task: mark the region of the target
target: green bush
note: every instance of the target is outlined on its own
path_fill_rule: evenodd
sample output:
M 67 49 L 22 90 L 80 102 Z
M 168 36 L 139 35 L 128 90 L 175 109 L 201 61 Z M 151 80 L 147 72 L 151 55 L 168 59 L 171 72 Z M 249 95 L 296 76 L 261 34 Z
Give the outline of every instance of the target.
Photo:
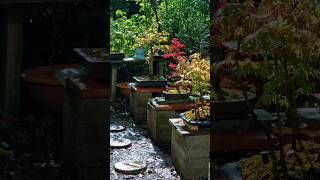
M 153 16 L 151 6 L 146 0 L 135 0 L 136 5 L 139 7 L 138 13 L 132 15 L 128 15 L 126 11 L 131 8 L 124 6 L 127 8 L 115 10 L 115 18 L 111 16 L 110 21 L 110 47 L 112 52 L 120 52 L 124 53 L 128 57 L 134 56 L 134 50 L 133 46 L 135 42 L 135 38 L 140 34 L 149 28 L 153 22 L 152 17 Z
M 159 4 L 158 10 L 162 28 L 163 31 L 169 32 L 173 35 L 171 36 L 179 38 L 182 43 L 186 45 L 187 50 L 201 52 L 205 54 L 209 52 L 210 46 L 210 0 L 167 0 Z

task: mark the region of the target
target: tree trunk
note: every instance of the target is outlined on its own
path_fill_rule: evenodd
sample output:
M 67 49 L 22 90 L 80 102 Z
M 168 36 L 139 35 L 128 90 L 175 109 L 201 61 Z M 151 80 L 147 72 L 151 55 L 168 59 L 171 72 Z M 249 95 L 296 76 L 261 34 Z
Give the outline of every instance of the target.
M 158 32 L 161 32 L 161 25 L 160 27 L 159 17 L 157 11 L 157 0 L 153 0 L 151 1 L 153 12 L 154 10 L 157 26 L 158 24 Z
M 149 53 L 149 58 L 148 56 L 149 60 L 149 75 L 152 76 L 154 75 L 153 69 L 155 68 L 153 68 L 154 62 L 154 57 L 153 48 L 150 49 L 148 55 Z

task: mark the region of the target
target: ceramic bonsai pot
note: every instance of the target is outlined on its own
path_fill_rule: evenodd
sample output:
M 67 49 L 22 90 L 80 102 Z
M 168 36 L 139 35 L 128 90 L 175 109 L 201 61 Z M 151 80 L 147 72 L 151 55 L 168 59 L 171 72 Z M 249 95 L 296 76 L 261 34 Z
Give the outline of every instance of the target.
M 135 81 L 137 86 L 140 87 L 163 87 L 167 86 L 167 81 L 164 77 L 160 76 L 134 76 L 133 78 Z
M 121 60 L 125 57 L 123 53 L 112 53 L 108 54 L 104 48 L 76 48 L 75 50 L 80 57 L 81 61 L 81 65 L 91 78 L 95 79 L 94 80 L 103 82 L 104 81 L 110 81 L 110 70 L 111 72 L 110 65 L 111 61 Z
M 170 100 L 183 100 L 188 98 L 189 97 L 189 93 L 170 93 L 167 91 L 163 91 L 163 97 L 164 95 L 165 99 Z
M 248 115 L 249 109 L 247 108 L 247 104 L 244 98 L 240 98 L 242 99 L 233 99 L 221 101 L 211 100 L 210 101 L 213 108 L 211 108 L 211 114 L 214 119 L 229 119 L 241 117 L 247 117 Z M 248 98 L 250 102 L 253 102 L 255 99 L 256 98 L 255 94 L 249 93 L 248 92 L 249 97 Z
M 65 64 L 61 65 L 53 65 L 47 66 L 37 67 L 24 71 L 21 76 L 22 80 L 22 91 L 23 89 L 22 95 L 25 99 L 26 102 L 24 104 L 31 112 L 55 115 L 58 116 L 62 116 L 62 109 L 64 101 L 64 89 L 61 84 L 55 76 L 55 72 L 62 69 L 69 68 L 78 68 L 81 66 L 78 64 Z
M 129 84 L 132 82 L 121 82 L 123 83 L 119 83 L 116 85 L 119 90 L 120 94 L 125 97 L 129 97 L 130 93 Z

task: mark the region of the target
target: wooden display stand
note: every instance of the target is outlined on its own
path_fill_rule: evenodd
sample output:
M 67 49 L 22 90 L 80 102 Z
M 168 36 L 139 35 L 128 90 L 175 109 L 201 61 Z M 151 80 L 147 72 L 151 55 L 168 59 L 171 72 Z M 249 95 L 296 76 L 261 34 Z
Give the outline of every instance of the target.
M 209 154 L 210 148 L 209 139 L 210 131 L 202 131 L 200 130 L 195 132 L 189 131 L 185 129 L 183 120 L 179 118 L 175 119 L 170 119 L 169 121 L 171 125 L 172 129 L 171 149 L 171 153 L 172 159 L 177 170 L 183 178 L 188 179 L 193 179 L 208 178 L 209 170 Z
M 167 88 L 163 87 L 140 87 L 132 86 L 129 101 L 130 105 L 129 108 L 129 112 L 133 119 L 133 120 L 136 124 L 143 125 L 147 125 L 147 104 L 149 100 L 150 99 L 154 96 L 161 94 Z
M 108 102 L 109 98 L 108 87 L 103 84 L 93 82 L 89 79 L 74 79 L 66 81 L 66 95 L 63 113 L 63 125 L 64 157 L 67 170 L 73 179 L 78 180 L 89 180 L 93 179 L 100 180 L 105 180 L 107 177 L 106 171 L 107 165 L 107 131 L 106 131 L 109 114 L 108 113 Z
M 175 113 L 189 110 L 195 107 L 195 104 L 171 104 L 161 105 L 157 104 L 153 101 L 149 101 L 148 103 L 147 114 L 147 120 L 149 133 L 151 138 L 155 144 L 160 146 L 165 145 L 170 145 L 171 139 L 171 126 L 168 120 L 177 116 Z

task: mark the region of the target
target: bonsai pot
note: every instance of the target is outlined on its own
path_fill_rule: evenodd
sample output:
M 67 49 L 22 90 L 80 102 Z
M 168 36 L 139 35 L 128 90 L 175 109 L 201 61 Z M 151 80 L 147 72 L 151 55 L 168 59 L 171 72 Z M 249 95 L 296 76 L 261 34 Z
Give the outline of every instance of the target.
M 282 127 L 281 130 L 281 134 L 284 135 L 292 135 L 292 128 L 290 127 Z M 272 123 L 271 125 L 272 131 L 274 134 L 280 134 L 280 129 L 279 125 L 278 127 L 276 123 Z M 301 123 L 299 129 L 300 129 L 300 133 L 303 133 L 307 126 L 307 124 L 303 123 Z
M 37 67 L 24 71 L 21 76 L 22 80 L 22 96 L 25 101 L 23 104 L 24 108 L 34 113 L 44 114 L 49 115 L 47 114 L 54 115 L 60 117 L 62 116 L 62 109 L 64 102 L 64 89 L 62 85 L 55 76 L 55 72 L 62 69 L 69 68 L 78 68 L 81 66 L 78 64 L 64 64 L 60 65 L 53 65 Z
M 134 76 L 133 78 L 135 81 L 137 86 L 140 87 L 163 87 L 167 86 L 167 81 L 164 77 L 160 76 Z
M 129 97 L 130 93 L 130 91 L 129 86 L 130 82 L 121 82 L 123 83 L 119 83 L 116 85 L 119 90 L 120 94 L 125 97 Z
M 140 60 L 145 60 L 144 52 L 144 48 L 137 48 L 135 51 L 134 59 L 139 61 Z
M 244 98 L 240 98 L 238 99 L 233 99 L 221 101 L 211 100 L 210 101 L 213 108 L 211 108 L 211 112 L 210 113 L 214 119 L 226 119 L 242 117 L 247 117 L 248 115 L 249 110 L 247 107 L 247 106 L 246 102 Z M 252 102 L 255 100 L 256 95 L 252 93 L 248 93 L 248 99 L 251 103 Z
M 75 51 L 77 52 L 81 59 L 81 65 L 91 78 L 97 81 L 102 81 L 100 82 L 109 81 L 110 79 L 110 61 L 121 60 L 124 58 L 124 54 L 120 53 L 114 53 L 108 54 L 104 48 L 76 48 Z
M 121 60 L 125 58 L 125 57 L 124 53 L 114 52 L 109 53 L 111 54 L 106 54 L 105 57 L 106 60 Z
M 188 98 L 189 97 L 189 93 L 169 93 L 169 91 L 163 91 L 163 97 L 164 95 L 165 99 L 170 100 L 183 100 Z
M 184 122 L 192 126 L 196 126 L 200 129 L 207 129 L 211 128 L 212 123 L 211 123 L 210 119 L 205 119 L 195 120 L 191 120 L 187 118 L 185 113 L 186 113 L 185 111 L 184 113 L 180 113 L 179 116 Z

